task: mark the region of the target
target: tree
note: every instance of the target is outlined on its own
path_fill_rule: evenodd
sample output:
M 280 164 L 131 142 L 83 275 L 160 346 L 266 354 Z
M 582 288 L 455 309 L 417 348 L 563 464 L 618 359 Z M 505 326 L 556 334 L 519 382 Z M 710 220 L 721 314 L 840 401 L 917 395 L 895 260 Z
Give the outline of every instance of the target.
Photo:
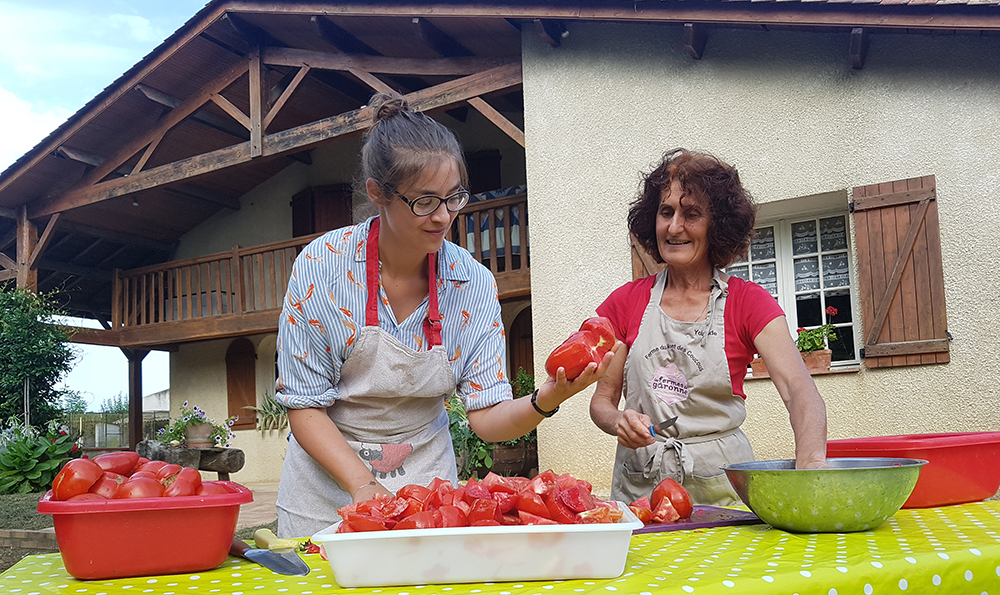
M 129 411 L 129 402 L 128 397 L 121 393 L 103 401 L 101 405 L 101 412 L 111 414 L 127 416 Z
M 87 402 L 79 391 L 68 390 L 64 392 L 62 400 L 62 408 L 66 413 L 75 414 L 82 414 L 86 412 L 88 404 Z
M 63 314 L 50 295 L 35 294 L 20 288 L 0 291 L 0 418 L 24 417 L 24 382 L 27 377 L 29 388 L 30 424 L 38 428 L 44 428 L 47 422 L 61 416 L 60 400 L 65 392 L 54 387 L 72 368 L 76 355 L 68 343 L 69 335 L 56 323 L 55 316 Z

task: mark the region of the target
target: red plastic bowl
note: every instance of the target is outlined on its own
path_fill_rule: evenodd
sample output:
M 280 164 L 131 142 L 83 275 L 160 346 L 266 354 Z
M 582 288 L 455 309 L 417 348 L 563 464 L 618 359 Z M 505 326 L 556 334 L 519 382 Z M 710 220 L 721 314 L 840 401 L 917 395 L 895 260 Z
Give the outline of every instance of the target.
M 925 508 L 979 501 L 995 495 L 1000 487 L 1000 432 L 972 432 L 889 436 L 828 441 L 827 457 L 892 457 L 924 459 L 930 463 L 921 469 L 916 486 L 901 508 Z
M 39 513 L 52 514 L 57 541 L 67 572 L 78 579 L 88 580 L 199 572 L 217 567 L 226 560 L 234 536 L 240 505 L 253 501 L 252 492 L 240 484 L 224 481 L 220 483 L 231 493 L 214 495 L 71 502 L 51 500 L 51 490 L 42 497 L 37 508 Z

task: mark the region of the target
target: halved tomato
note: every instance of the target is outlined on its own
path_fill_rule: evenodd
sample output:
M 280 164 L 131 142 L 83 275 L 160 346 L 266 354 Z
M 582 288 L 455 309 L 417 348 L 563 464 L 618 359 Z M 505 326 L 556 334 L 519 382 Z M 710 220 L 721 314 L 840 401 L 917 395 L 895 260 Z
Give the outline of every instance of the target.
M 664 496 L 668 498 L 672 506 L 676 511 L 680 518 L 689 518 L 693 511 L 693 507 L 690 495 L 687 490 L 672 478 L 664 478 L 654 489 L 650 499 L 654 513 Z

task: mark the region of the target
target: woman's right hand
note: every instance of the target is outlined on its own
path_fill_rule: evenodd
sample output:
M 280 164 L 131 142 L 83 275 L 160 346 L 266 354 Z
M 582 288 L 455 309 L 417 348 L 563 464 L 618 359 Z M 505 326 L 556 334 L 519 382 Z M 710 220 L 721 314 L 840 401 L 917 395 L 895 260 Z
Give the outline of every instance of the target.
M 622 411 L 615 425 L 616 434 L 619 444 L 628 448 L 633 449 L 652 445 L 655 441 L 648 428 L 652 423 L 651 419 L 646 415 L 630 409 Z
M 378 494 L 391 496 L 395 495 L 377 481 L 372 481 L 374 482 L 362 486 L 352 494 L 352 499 L 354 503 L 370 500 Z

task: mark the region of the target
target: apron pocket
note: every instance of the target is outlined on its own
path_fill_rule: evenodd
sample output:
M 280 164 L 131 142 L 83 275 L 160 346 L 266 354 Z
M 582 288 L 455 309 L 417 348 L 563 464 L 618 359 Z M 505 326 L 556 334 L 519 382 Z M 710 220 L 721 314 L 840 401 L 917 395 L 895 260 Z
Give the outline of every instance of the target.
M 692 476 L 686 479 L 684 486 L 691 495 L 693 503 L 702 505 L 721 506 L 728 506 L 741 504 L 739 497 L 733 489 L 725 473 L 714 476 Z

